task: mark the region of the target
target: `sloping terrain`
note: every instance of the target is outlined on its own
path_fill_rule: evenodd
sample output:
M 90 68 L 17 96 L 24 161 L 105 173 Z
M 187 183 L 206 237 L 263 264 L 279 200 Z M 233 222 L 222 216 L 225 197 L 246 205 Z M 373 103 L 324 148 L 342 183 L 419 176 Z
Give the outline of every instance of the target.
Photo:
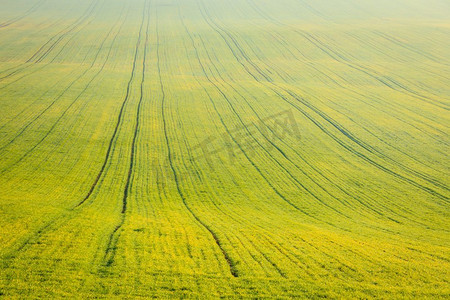
M 447 1 L 301 0 L 79 0 L 2 0 L 0 20 L 0 295 L 10 297 L 219 297 L 444 298 L 450 295 L 449 175 L 450 37 L 450 5 Z

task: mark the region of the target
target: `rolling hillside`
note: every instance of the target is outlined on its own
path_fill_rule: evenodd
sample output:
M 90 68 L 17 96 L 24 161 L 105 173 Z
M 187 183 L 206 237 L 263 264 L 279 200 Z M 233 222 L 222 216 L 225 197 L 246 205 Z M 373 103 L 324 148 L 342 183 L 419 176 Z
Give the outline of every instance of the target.
M 224 298 L 445 298 L 450 296 L 449 115 L 450 101 L 450 5 L 448 1 L 302 0 L 1 0 L 0 24 L 0 298 L 94 297 Z

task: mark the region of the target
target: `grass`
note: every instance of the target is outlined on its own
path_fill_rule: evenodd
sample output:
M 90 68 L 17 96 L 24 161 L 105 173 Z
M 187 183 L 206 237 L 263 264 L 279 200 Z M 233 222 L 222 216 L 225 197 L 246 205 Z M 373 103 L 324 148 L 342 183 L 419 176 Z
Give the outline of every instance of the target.
M 10 298 L 86 297 L 233 298 L 445 298 L 449 296 L 449 116 L 450 40 L 449 5 L 444 1 L 362 1 L 172 0 L 3 1 L 0 18 L 0 295 Z

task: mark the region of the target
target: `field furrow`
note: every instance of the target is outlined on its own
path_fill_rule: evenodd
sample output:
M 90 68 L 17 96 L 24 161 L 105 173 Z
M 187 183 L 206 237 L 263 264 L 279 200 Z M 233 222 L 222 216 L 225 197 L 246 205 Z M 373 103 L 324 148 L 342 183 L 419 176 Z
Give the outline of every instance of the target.
M 448 298 L 450 271 L 449 149 L 450 7 L 445 0 L 382 1 L 330 0 L 207 0 L 2 0 L 0 12 L 0 230 L 0 298 L 224 298 L 443 299 Z

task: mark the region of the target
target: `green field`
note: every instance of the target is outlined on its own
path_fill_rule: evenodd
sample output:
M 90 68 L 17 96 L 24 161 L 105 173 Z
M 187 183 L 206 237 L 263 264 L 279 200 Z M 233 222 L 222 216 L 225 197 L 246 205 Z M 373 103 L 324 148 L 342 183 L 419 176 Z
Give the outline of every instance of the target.
M 446 0 L 127 0 L 0 0 L 0 298 L 15 298 L 219 298 L 427 298 L 450 298 L 450 113 L 450 3 Z

